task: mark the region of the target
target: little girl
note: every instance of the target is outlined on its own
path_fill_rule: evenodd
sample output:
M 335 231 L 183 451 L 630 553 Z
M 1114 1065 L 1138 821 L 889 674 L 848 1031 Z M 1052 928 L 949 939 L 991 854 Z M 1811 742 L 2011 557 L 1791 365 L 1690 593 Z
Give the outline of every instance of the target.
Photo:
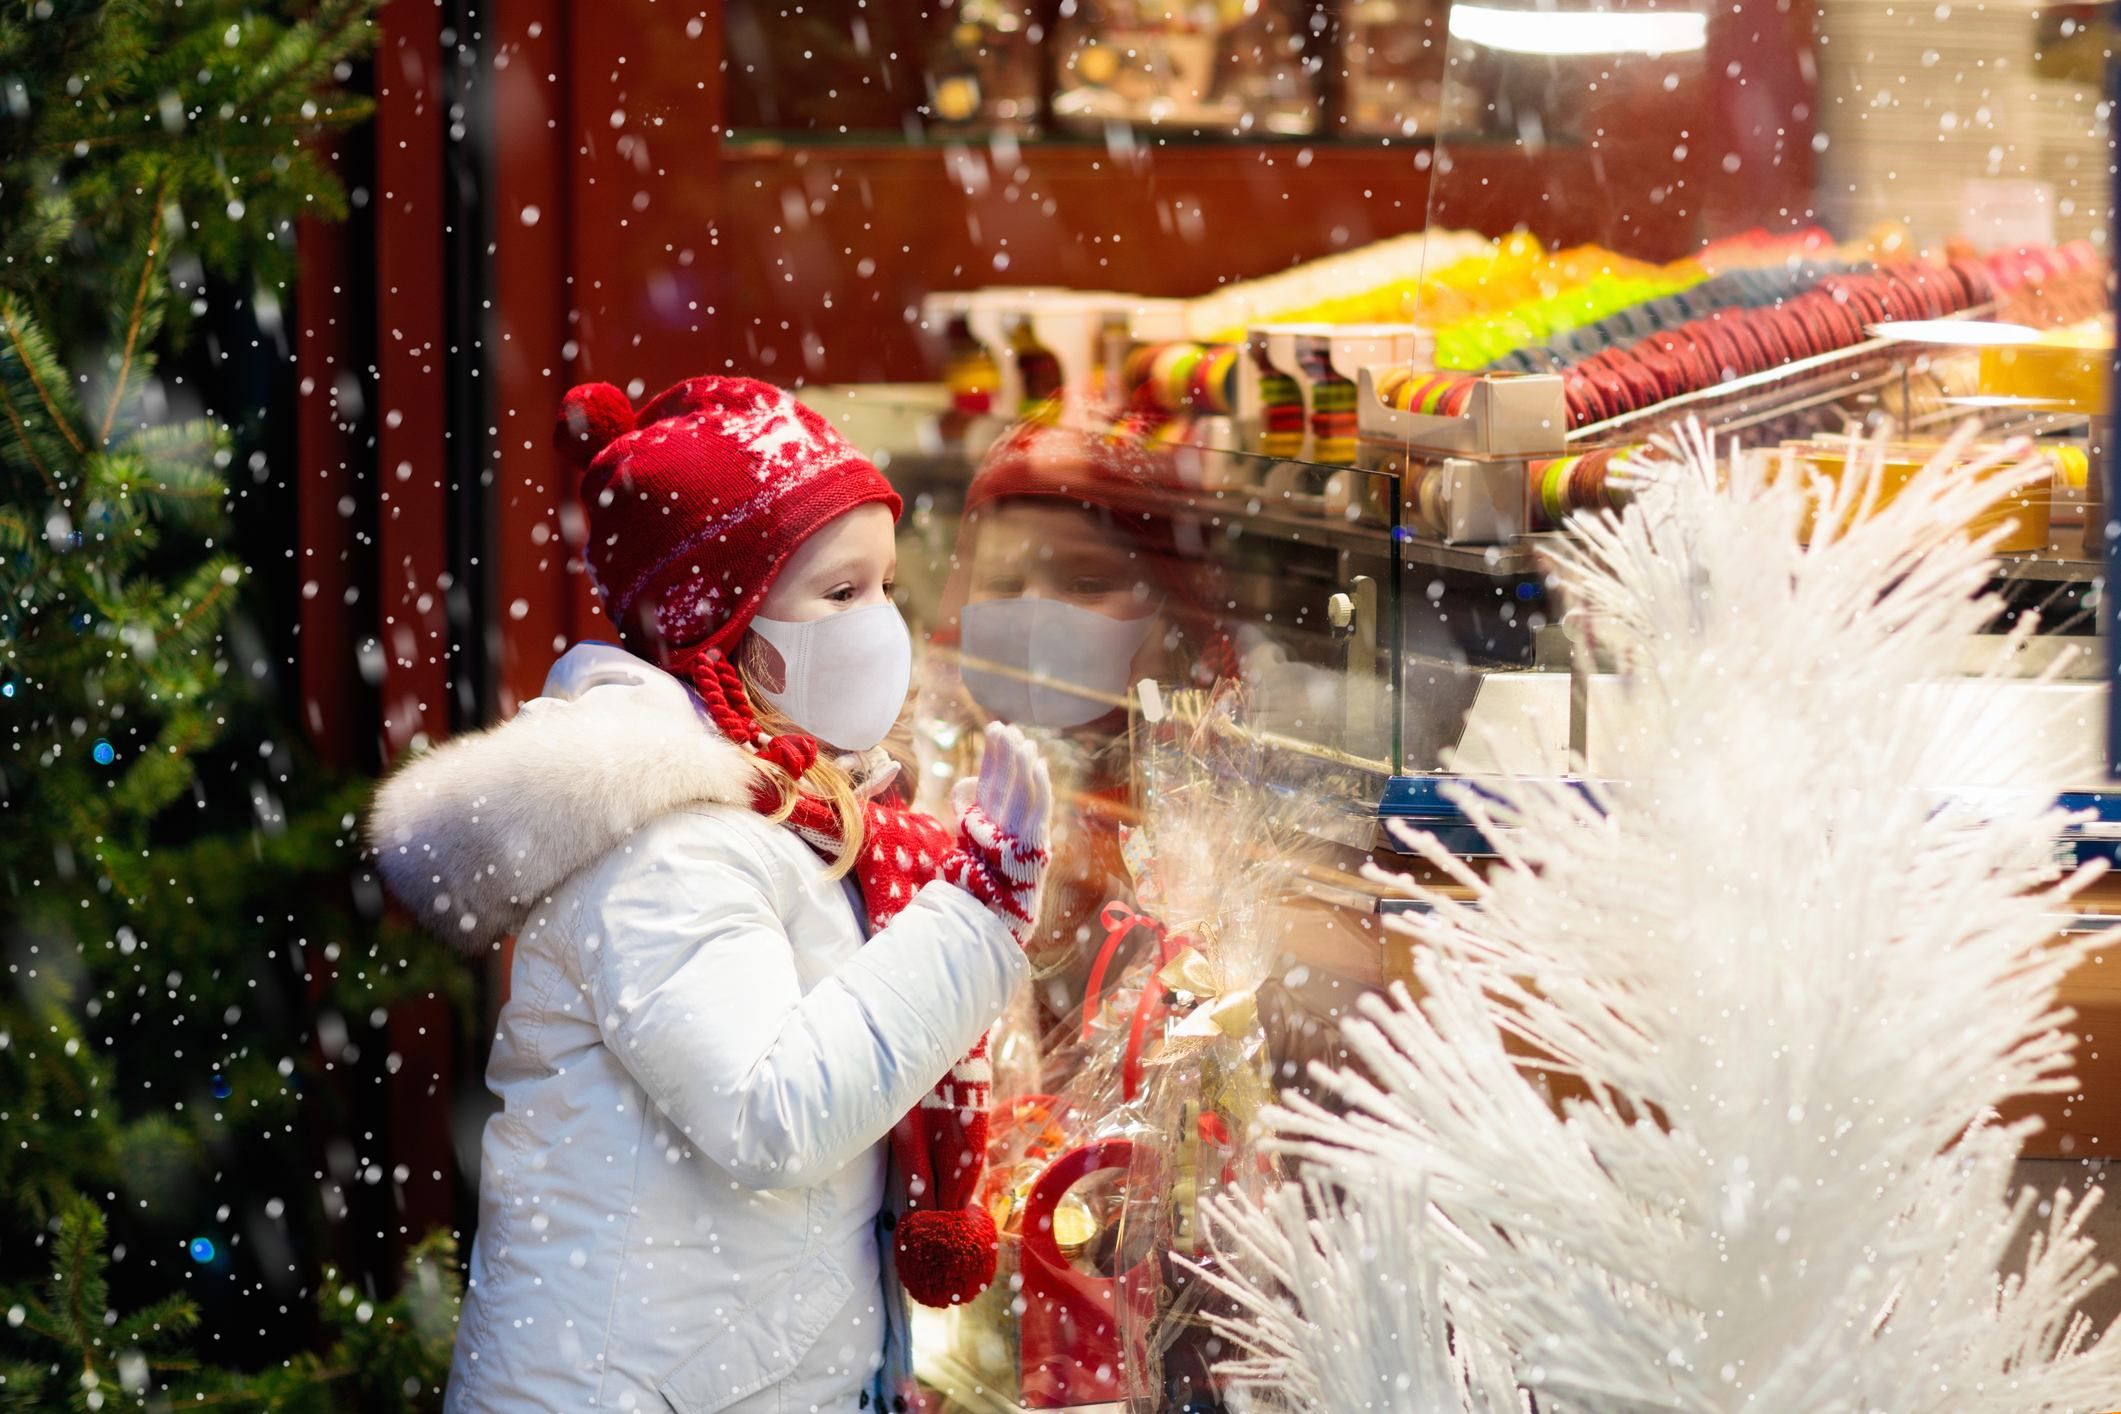
M 517 938 L 487 1077 L 503 1106 L 484 1131 L 478 1229 L 447 1399 L 449 1409 L 842 1410 L 904 1408 L 901 1285 L 933 1305 L 969 1300 L 993 1277 L 995 1229 L 975 1200 L 986 1130 L 984 1035 L 1022 976 L 1052 797 L 1043 762 L 1014 729 L 990 728 L 978 780 L 960 783 L 955 830 L 903 808 L 905 778 L 882 744 L 905 704 L 912 655 L 891 598 L 898 495 L 820 416 L 768 384 L 702 377 L 674 386 L 638 413 L 608 384 L 574 389 L 563 406 L 558 441 L 583 476 L 588 565 L 626 648 L 586 643 L 568 652 L 515 719 L 412 760 L 379 790 L 370 832 L 387 882 L 429 924 L 474 954 Z

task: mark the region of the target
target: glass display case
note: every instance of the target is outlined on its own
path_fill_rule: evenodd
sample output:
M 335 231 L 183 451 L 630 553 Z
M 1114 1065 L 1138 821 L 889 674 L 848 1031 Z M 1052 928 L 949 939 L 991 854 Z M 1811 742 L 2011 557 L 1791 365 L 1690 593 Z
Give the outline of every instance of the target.
M 1438 13 L 1360 2 L 1337 9 L 1340 63 L 1319 109 L 1339 132 L 1439 134 L 1407 181 L 1425 203 L 1426 230 L 1183 299 L 1025 288 L 941 292 L 921 310 L 945 384 L 823 390 L 819 405 L 876 453 L 913 508 L 901 531 L 906 608 L 928 636 L 920 724 L 938 782 L 955 776 L 974 725 L 993 716 L 1032 724 L 1050 743 L 1084 828 L 1062 849 L 1048 925 L 1056 959 L 1034 1002 L 1042 1045 L 1099 1009 L 1088 967 L 1113 908 L 1145 907 L 1127 842 L 1155 807 L 1155 751 L 1172 723 L 1213 717 L 1218 683 L 1242 694 L 1224 725 L 1244 740 L 1251 784 L 1329 806 L 1304 821 L 1316 842 L 1288 905 L 1307 911 L 1262 999 L 1267 1050 L 1299 1080 L 1304 1060 L 1334 1056 L 1335 1027 L 1353 995 L 1410 975 L 1365 862 L 1407 863 L 1393 820 L 1428 830 L 1476 869 L 1495 849 L 1453 804 L 1457 785 L 1510 774 L 1596 778 L 1629 725 L 1613 669 L 1547 571 L 1579 519 L 1629 504 L 1644 461 L 1693 426 L 1721 461 L 1776 455 L 1828 482 L 1845 471 L 1848 433 L 1887 437 L 1889 475 L 1905 475 L 1970 425 L 1962 457 L 2020 438 L 2043 467 L 2036 482 L 1968 531 L 1994 535 L 1996 619 L 1935 667 L 1921 711 L 1953 712 L 1978 698 L 2067 773 L 2076 809 L 2057 857 L 2109 857 L 2121 832 L 2121 796 L 2108 788 L 2104 483 L 2111 446 L 2111 137 L 2097 74 L 2066 61 L 2083 17 L 2003 5 L 1914 16 L 1871 0 L 1792 5 L 1481 2 Z M 1189 10 L 1129 8 L 1119 31 L 1141 70 L 1104 69 L 1121 7 L 1084 7 L 1060 33 L 1069 104 L 1164 105 L 1175 90 L 1265 113 L 1282 95 L 1210 83 Z M 925 1337 L 966 1407 L 1056 1407 L 1007 1317 L 968 1311 Z M 2121 1137 L 2121 1115 L 2079 1100 L 2046 1108 L 2048 1155 Z M 2121 1042 L 2121 998 L 2087 976 L 2072 982 L 2092 1093 L 2104 1037 Z M 2103 930 L 2121 915 L 2121 892 L 2095 886 L 2058 930 Z M 1977 799 L 2019 780 L 1929 782 L 1940 798 Z M 1174 1356 L 1161 1407 L 1185 1403 Z M 1127 1325 L 1124 1281 L 1108 1308 Z

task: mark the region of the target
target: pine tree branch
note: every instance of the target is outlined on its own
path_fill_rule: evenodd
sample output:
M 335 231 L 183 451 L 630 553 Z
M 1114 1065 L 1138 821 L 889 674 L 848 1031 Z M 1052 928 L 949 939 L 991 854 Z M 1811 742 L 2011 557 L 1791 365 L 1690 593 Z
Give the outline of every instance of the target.
M 142 478 L 131 482 L 131 489 L 153 495 L 158 498 L 184 500 L 218 500 L 226 494 L 226 488 L 218 485 L 183 486 L 152 479 Z
M 107 131 L 84 134 L 46 143 L 39 151 L 52 158 L 75 158 L 90 150 L 119 145 L 135 153 L 185 153 L 196 149 L 199 141 L 197 134 L 189 131 L 145 133 L 120 124 Z M 305 128 L 319 134 L 351 128 L 373 115 L 372 102 L 341 102 L 299 121 Z M 252 155 L 265 162 L 285 151 L 285 142 L 272 130 L 274 136 L 245 140 L 228 140 L 214 144 L 217 151 L 227 156 Z
M 181 635 L 205 615 L 217 607 L 227 596 L 230 586 L 217 580 L 214 587 L 200 597 L 172 629 L 172 636 Z
M 91 1239 L 85 1230 L 88 1221 L 77 1211 L 73 1218 L 78 1227 L 66 1256 L 69 1266 L 66 1318 L 70 1326 L 70 1335 L 81 1355 L 84 1373 L 94 1373 L 94 1360 L 88 1352 L 93 1348 L 87 1313 L 82 1303 L 82 1295 L 86 1282 L 86 1269 L 90 1261 Z
M 54 500 L 62 500 L 62 493 L 54 477 L 37 453 L 28 428 L 4 385 L 0 385 L 0 410 L 4 410 L 25 455 Z
M 166 173 L 157 183 L 150 202 L 149 217 L 149 238 L 128 319 L 121 361 L 108 403 L 98 430 L 98 443 L 108 447 L 110 433 L 126 390 L 147 306 L 147 299 L 160 249 L 163 232 L 162 210 L 168 182 Z
M 77 454 L 86 454 L 86 447 L 62 414 L 51 392 L 39 377 L 29 352 L 25 346 L 15 320 L 9 317 L 4 306 L 0 306 L 0 328 L 5 330 L 11 348 L 42 403 L 48 416 Z

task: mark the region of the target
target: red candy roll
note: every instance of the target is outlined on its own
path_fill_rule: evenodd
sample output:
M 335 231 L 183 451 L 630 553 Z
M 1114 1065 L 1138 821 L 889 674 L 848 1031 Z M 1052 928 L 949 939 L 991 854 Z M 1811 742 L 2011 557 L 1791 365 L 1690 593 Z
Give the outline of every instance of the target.
M 1814 324 L 1817 352 L 1827 353 L 1869 337 L 1862 323 L 1851 318 L 1852 311 L 1834 306 L 1831 302 L 1821 302 L 1808 310 Z M 1908 296 L 1908 304 L 1912 308 L 1912 298 Z
M 1842 302 L 1830 296 L 1794 300 L 1786 308 L 1801 330 L 1800 338 L 1807 353 L 1814 354 L 1824 352 L 1860 336 L 1862 315 L 1854 302 Z
M 1785 364 L 1807 355 L 1808 351 L 1802 344 L 1803 337 L 1801 324 L 1787 307 L 1773 307 L 1762 311 L 1758 327 L 1777 355 L 1775 365 Z
M 1604 415 L 1600 420 L 1621 415 L 1630 409 L 1631 401 L 1626 384 L 1611 365 L 1607 364 L 1588 371 L 1586 375 L 1594 396 Z
M 1961 312 L 1991 302 L 1994 298 L 1994 289 L 1986 273 L 1976 261 L 1952 261 L 1948 267 L 1956 278 L 1961 288 L 1962 295 Z
M 1871 337 L 1857 311 L 1851 307 L 1828 301 L 1821 306 L 1821 314 L 1828 322 L 1838 345 L 1845 346 L 1861 342 Z
M 1675 371 L 1666 355 L 1643 342 L 1628 347 L 1624 362 L 1616 365 L 1616 372 L 1629 384 L 1631 399 L 1638 408 L 1653 405 L 1672 395 L 1672 375 Z M 1646 379 L 1650 387 L 1646 396 L 1641 389 L 1641 381 Z
M 1626 371 L 1633 366 L 1633 356 L 1627 349 L 1612 347 L 1602 351 L 1597 359 L 1578 366 L 1596 378 L 1598 385 L 1605 393 L 1609 404 L 1619 411 L 1619 402 L 1625 399 L 1628 382 Z
M 1920 265 L 1910 268 L 1907 279 L 1922 309 L 1924 319 L 1939 319 L 1951 312 L 1952 306 L 1945 293 L 1951 282 L 1951 276 L 1939 267 Z
M 1787 313 L 1798 329 L 1791 341 L 1794 347 L 1803 349 L 1805 355 L 1816 355 L 1831 349 L 1837 341 L 1836 327 L 1841 321 L 1828 312 L 1833 306 L 1830 301 L 1793 302 Z
M 1762 370 L 1774 367 L 1787 360 L 1787 355 L 1773 335 L 1768 323 L 1765 309 L 1756 309 L 1738 313 L 1731 322 L 1735 338 L 1743 330 L 1743 337 L 1752 341 L 1760 349 L 1760 366 Z
M 1920 319 L 1924 317 L 1922 297 L 1913 282 L 1913 273 L 1904 266 L 1888 266 L 1879 268 L 1876 277 L 1878 290 L 1894 318 Z
M 1961 302 L 1958 307 L 1962 311 L 1977 305 L 1990 302 L 1994 296 L 1993 289 L 1984 270 L 1975 261 L 1955 260 L 1949 263 L 1947 268 L 1959 284 L 1961 292 Z
M 1738 317 L 1718 321 L 1718 325 L 1738 350 L 1741 368 L 1747 373 L 1757 373 L 1771 366 L 1770 355 L 1749 320 Z
M 1447 388 L 1439 401 L 1439 411 L 1442 416 L 1459 417 L 1465 413 L 1478 379 L 1466 378 L 1457 381 Z
M 1637 349 L 1638 360 L 1658 381 L 1660 393 L 1659 401 L 1664 401 L 1690 391 L 1692 381 L 1679 358 L 1662 348 Z
M 1598 396 L 1595 386 L 1586 378 L 1571 373 L 1564 376 L 1564 396 L 1570 428 L 1574 429 L 1592 425 L 1605 420 L 1606 414 L 1602 399 Z
M 1720 381 L 1715 359 L 1702 342 L 1699 332 L 1687 323 L 1665 331 L 1663 348 L 1678 360 L 1690 383 L 1696 388 L 1711 386 Z
M 1904 275 L 1899 272 L 1890 272 L 1883 275 L 1876 285 L 1890 317 L 1900 320 L 1917 320 L 1925 317 L 1920 300 Z
M 1832 333 L 1827 316 L 1816 301 L 1799 300 L 1793 302 L 1781 311 L 1786 340 L 1799 358 L 1817 355 L 1832 346 Z
M 1842 282 L 1840 287 L 1830 293 L 1838 298 L 1846 290 L 1846 299 L 1842 301 L 1852 306 L 1863 324 L 1867 325 L 1883 321 L 1891 316 L 1891 310 L 1883 295 L 1881 287 L 1883 282 L 1863 277 L 1849 277 Z
M 1732 330 L 1719 321 L 1703 320 L 1697 322 L 1699 335 L 1714 361 L 1721 381 L 1727 381 L 1753 371 L 1745 353 Z
M 1677 329 L 1667 329 L 1654 332 L 1637 341 L 1634 347 L 1640 357 L 1641 351 L 1650 350 L 1669 356 L 1678 356 L 1681 343 Z
M 1714 362 L 1692 338 L 1682 334 L 1672 340 L 1671 354 L 1678 362 L 1689 391 L 1696 391 L 1715 386 L 1721 379 Z
M 1662 380 L 1633 357 L 1620 362 L 1614 371 L 1626 389 L 1630 411 L 1655 405 L 1662 397 Z
M 1591 421 L 1588 411 L 1588 406 L 1583 394 L 1583 379 L 1565 375 L 1562 383 L 1567 427 L 1572 430 L 1588 425 Z
M 1871 287 L 1881 305 L 1886 305 L 1886 318 L 1893 320 L 1909 320 L 1922 317 L 1917 312 L 1917 302 L 1907 287 L 1907 282 L 1889 267 L 1879 267 L 1871 277 Z
M 1824 281 L 1807 294 L 1829 299 L 1839 305 L 1853 308 L 1861 319 L 1868 321 L 1884 317 L 1883 305 L 1873 294 L 1857 290 L 1850 277 L 1843 276 Z

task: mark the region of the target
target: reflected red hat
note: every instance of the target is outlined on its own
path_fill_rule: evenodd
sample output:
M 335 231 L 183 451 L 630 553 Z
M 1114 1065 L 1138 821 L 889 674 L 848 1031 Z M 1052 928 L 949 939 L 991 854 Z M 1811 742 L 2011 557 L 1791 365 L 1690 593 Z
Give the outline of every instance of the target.
M 1145 504 L 1166 513 L 1161 495 L 1176 482 L 1167 455 L 1154 454 L 1137 440 L 1023 422 L 998 439 L 987 452 L 967 489 L 965 507 L 967 515 L 997 501 L 1022 498 L 1051 499 L 1114 511 L 1140 513 Z
M 970 594 L 969 575 L 983 513 L 1004 502 L 1041 501 L 1066 505 L 1101 516 L 1164 594 L 1167 611 L 1199 642 L 1208 671 L 1234 673 L 1234 659 L 1223 624 L 1228 594 L 1212 548 L 1219 536 L 1187 502 L 1170 450 L 1153 448 L 1132 437 L 1023 422 L 992 445 L 968 486 L 954 574 L 943 614 L 931 638 L 945 645 L 958 642 L 957 614 Z
M 781 388 L 748 378 L 698 377 L 675 384 L 636 413 L 623 392 L 603 382 L 577 386 L 565 396 L 556 422 L 555 444 L 579 474 L 588 530 L 585 558 L 601 601 L 629 648 L 660 660 L 676 649 L 728 651 L 740 639 L 786 559 L 808 536 L 836 517 L 867 503 L 886 504 L 896 519 L 902 502 L 885 478 L 819 415 Z

